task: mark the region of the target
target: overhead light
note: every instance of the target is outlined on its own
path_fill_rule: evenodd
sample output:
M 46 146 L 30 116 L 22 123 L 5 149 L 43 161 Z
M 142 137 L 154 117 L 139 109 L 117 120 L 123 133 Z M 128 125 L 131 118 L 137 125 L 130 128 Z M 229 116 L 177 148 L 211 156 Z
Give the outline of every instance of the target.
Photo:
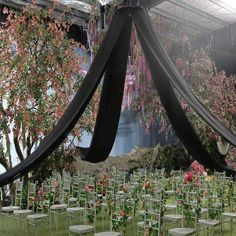
M 102 5 L 106 5 L 112 2 L 113 1 L 115 0 L 98 0 L 98 2 Z
M 236 1 L 234 0 L 222 0 L 222 2 L 229 6 L 230 6 L 234 8 L 236 8 Z

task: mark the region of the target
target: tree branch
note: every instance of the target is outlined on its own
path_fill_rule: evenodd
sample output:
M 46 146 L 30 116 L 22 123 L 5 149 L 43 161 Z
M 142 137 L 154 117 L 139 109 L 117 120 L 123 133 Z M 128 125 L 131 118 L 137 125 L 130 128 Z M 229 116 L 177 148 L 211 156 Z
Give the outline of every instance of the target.
M 19 144 L 18 139 L 17 137 L 14 137 L 14 141 L 15 149 L 19 159 L 21 160 L 19 161 L 23 161 L 24 160 L 24 156 L 23 155 Z
M 10 149 L 11 144 L 10 139 L 8 135 L 8 134 L 5 135 L 6 139 L 6 147 L 7 151 L 6 149 L 6 154 L 8 154 L 9 158 L 8 162 L 9 160 L 9 168 L 13 167 L 12 166 L 11 154 Z
M 0 147 L 0 164 L 7 170 L 9 170 L 9 167 L 6 160 L 2 147 Z
M 4 109 L 2 102 L 0 104 L 0 110 L 5 117 L 6 115 L 6 111 Z
M 30 134 L 29 134 L 26 139 L 27 155 L 27 157 L 30 155 L 32 147 L 33 147 L 33 142 L 31 145 L 30 138 Z

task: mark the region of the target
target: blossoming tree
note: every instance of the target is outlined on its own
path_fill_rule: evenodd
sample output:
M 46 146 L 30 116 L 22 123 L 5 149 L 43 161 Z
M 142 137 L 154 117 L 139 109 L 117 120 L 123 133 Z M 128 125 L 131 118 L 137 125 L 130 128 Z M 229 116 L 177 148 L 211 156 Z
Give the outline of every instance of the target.
M 235 132 L 236 122 L 236 96 L 235 89 L 236 79 L 235 75 L 227 76 L 223 70 L 218 72 L 213 59 L 209 55 L 206 50 L 203 48 L 195 51 L 190 48 L 187 56 L 173 58 L 175 63 L 181 74 L 188 84 L 194 93 L 207 108 L 224 124 Z M 161 104 L 157 94 L 150 81 L 147 85 L 144 94 L 142 91 L 142 96 L 135 96 L 132 101 L 130 107 L 138 113 L 141 121 L 147 129 L 151 126 L 158 124 L 160 127 L 159 132 L 165 132 L 168 137 L 169 132 L 173 132 L 164 110 Z M 228 154 L 228 158 L 233 162 L 235 158 L 236 149 L 232 147 L 229 148 L 229 152 L 223 152 L 220 150 L 222 145 L 229 145 L 218 134 L 195 113 L 182 97 L 179 96 L 180 102 L 187 115 L 199 136 L 206 147 L 211 154 L 219 158 Z M 133 87 L 136 87 L 135 80 Z M 146 64 L 144 68 L 146 71 Z
M 13 165 L 13 161 L 15 157 L 20 161 L 24 160 L 39 144 L 42 139 L 48 134 L 61 116 L 75 93 L 79 88 L 83 77 L 81 73 L 82 69 L 83 57 L 76 54 L 75 48 L 83 46 L 67 37 L 67 32 L 70 26 L 68 23 L 63 22 L 62 18 L 53 19 L 53 7 L 45 10 L 40 8 L 35 5 L 33 8 L 28 7 L 24 9 L 22 13 L 16 13 L 5 8 L 3 11 L 7 16 L 7 20 L 5 24 L 0 27 L 0 130 L 0 164 L 8 171 Z M 50 158 L 47 164 L 47 169 L 58 167 L 60 169 L 67 168 L 71 168 L 72 160 L 66 156 L 72 157 L 70 145 L 74 138 L 80 138 L 82 130 L 91 131 L 93 125 L 95 120 L 95 115 L 97 108 L 98 93 L 97 91 L 79 124 L 73 131 L 71 136 Z

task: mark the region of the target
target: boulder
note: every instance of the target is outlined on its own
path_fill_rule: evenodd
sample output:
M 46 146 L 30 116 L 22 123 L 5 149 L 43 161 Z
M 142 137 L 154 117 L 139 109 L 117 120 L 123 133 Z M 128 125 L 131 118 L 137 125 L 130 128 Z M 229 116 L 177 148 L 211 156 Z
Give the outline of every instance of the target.
M 79 150 L 78 153 L 78 157 L 76 158 L 76 162 L 75 166 L 78 171 L 81 172 L 89 172 L 91 173 L 111 170 L 114 167 L 119 170 L 125 170 L 129 172 L 131 172 L 136 169 L 141 168 L 143 168 L 152 169 L 160 148 L 159 143 L 157 146 L 153 148 L 149 148 L 140 146 L 135 146 L 135 147 L 130 153 L 115 157 L 109 156 L 106 161 L 94 164 L 86 161 L 81 160 L 79 157 Z

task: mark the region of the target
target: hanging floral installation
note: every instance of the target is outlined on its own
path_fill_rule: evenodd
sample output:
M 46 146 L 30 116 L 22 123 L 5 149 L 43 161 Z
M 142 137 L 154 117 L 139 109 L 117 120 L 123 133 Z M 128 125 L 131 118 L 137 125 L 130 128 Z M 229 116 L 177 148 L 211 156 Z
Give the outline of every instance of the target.
M 218 72 L 214 61 L 210 54 L 211 49 L 214 38 L 210 37 L 207 45 L 203 45 L 202 49 L 196 50 L 193 49 L 189 38 L 180 25 L 176 24 L 172 24 L 164 18 L 156 15 L 153 19 L 153 24 L 160 39 L 168 54 L 172 52 L 173 41 L 178 41 L 181 48 L 181 54 L 176 57 L 172 55 L 172 58 L 182 76 L 187 82 L 194 93 L 207 108 L 228 127 L 235 131 L 236 123 L 236 95 L 235 91 L 236 85 L 235 75 L 227 76 L 223 70 Z M 158 127 L 158 132 L 166 134 L 166 138 L 174 133 L 166 115 L 152 81 L 148 66 L 138 40 L 135 30 L 133 30 L 130 47 L 130 54 L 128 64 L 122 110 L 130 109 L 137 113 L 141 124 L 148 134 L 152 126 Z M 194 112 L 183 99 L 179 97 L 181 105 L 200 136 L 204 144 L 211 153 L 217 157 L 225 156 L 227 153 L 227 161 L 231 163 L 235 158 L 235 148 L 229 147 L 222 156 L 216 146 L 226 142 L 215 132 L 201 119 Z M 94 35 L 93 47 L 96 48 L 104 34 L 104 30 L 96 31 L 97 43 Z M 95 25 L 90 29 L 93 29 L 92 34 L 95 35 L 94 31 Z M 112 15 L 113 9 L 107 14 Z M 93 17 L 93 23 L 95 22 Z
M 129 61 L 126 82 L 125 94 L 124 97 L 128 100 L 124 101 L 124 109 L 130 109 L 133 105 L 133 109 L 137 111 L 139 110 L 144 117 L 144 120 L 147 130 L 149 129 L 149 125 L 154 122 L 153 118 L 148 116 L 144 109 L 149 109 L 145 107 L 146 106 L 150 98 L 148 95 L 148 91 L 153 88 L 153 84 L 150 72 L 140 45 L 137 35 L 135 31 L 133 31 L 131 42 L 130 60 Z M 154 25 L 157 30 L 158 34 L 161 38 L 163 44 L 166 50 L 169 52 L 171 47 L 171 42 L 169 38 L 164 36 L 168 28 L 169 30 L 168 24 L 165 22 L 159 23 L 163 20 L 159 17 L 154 19 Z M 139 107 L 135 107 L 135 105 L 131 103 L 140 97 L 145 98 L 139 102 Z
M 175 62 L 182 75 L 201 102 L 222 122 L 228 127 L 234 131 L 236 126 L 236 96 L 235 89 L 236 79 L 235 75 L 227 76 L 225 72 L 223 71 L 218 72 L 213 59 L 210 57 L 205 49 L 201 49 L 197 51 L 191 52 L 190 56 L 186 59 L 177 58 Z M 235 148 L 229 147 L 229 144 L 224 140 L 202 120 L 189 107 L 183 100 L 182 105 L 188 116 L 205 145 L 213 156 L 220 158 L 227 155 L 227 160 L 229 164 L 235 162 Z M 219 148 L 225 144 L 228 148 L 227 151 L 224 147 L 224 154 Z

